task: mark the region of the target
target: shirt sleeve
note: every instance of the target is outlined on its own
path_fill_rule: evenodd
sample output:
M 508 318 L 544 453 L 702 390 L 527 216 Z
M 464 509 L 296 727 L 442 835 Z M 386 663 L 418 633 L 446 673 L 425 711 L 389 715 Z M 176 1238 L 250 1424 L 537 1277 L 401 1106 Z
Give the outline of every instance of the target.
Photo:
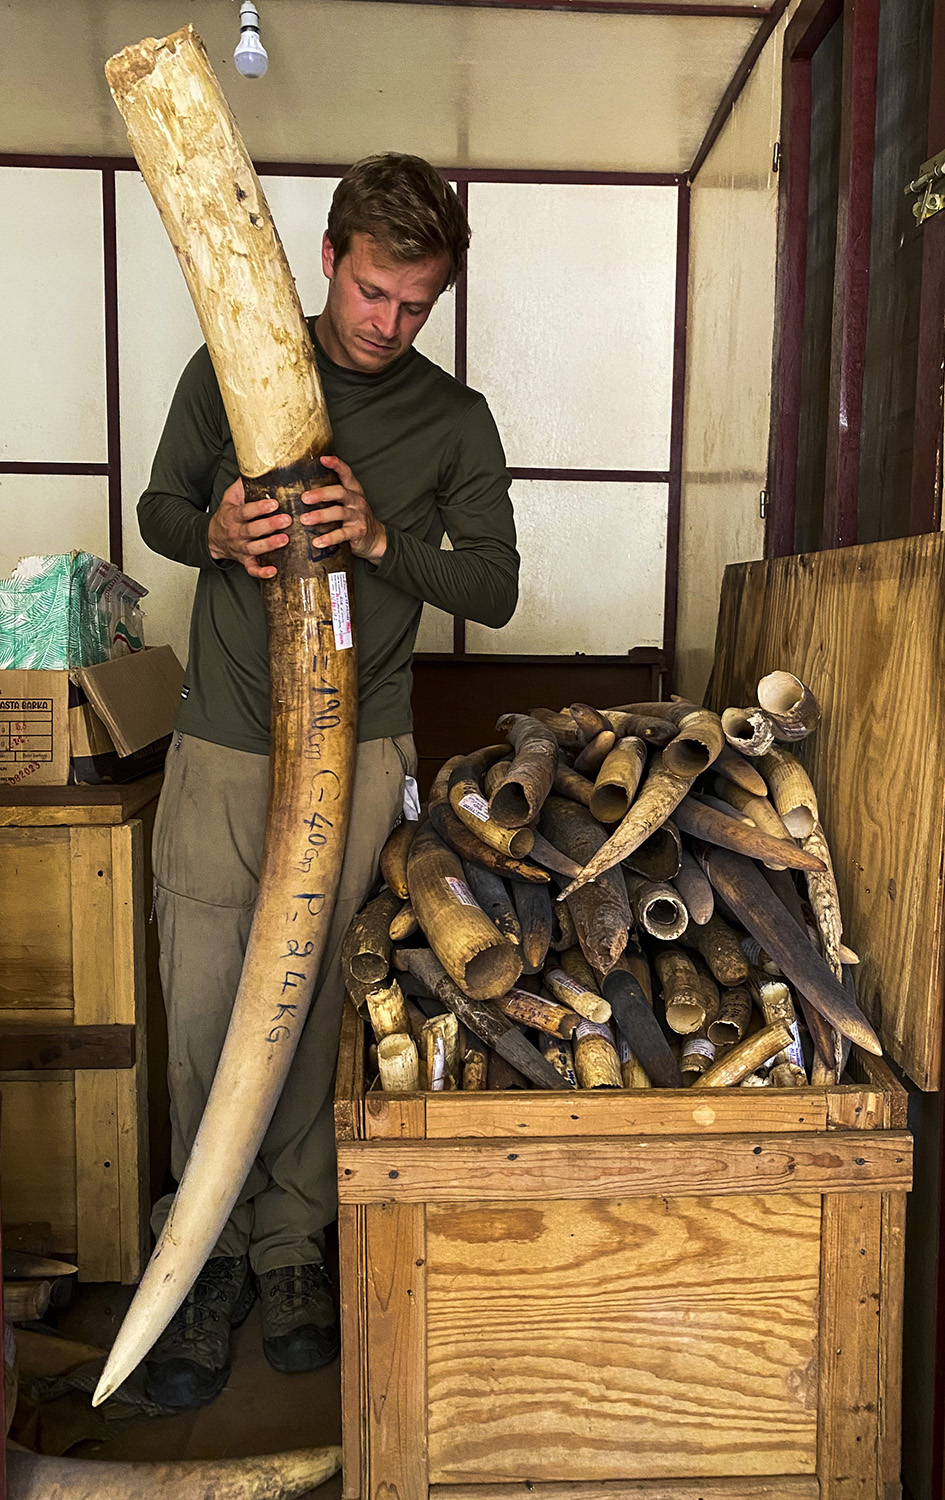
M 381 578 L 409 594 L 448 612 L 496 629 L 508 623 L 517 604 L 519 564 L 513 513 L 509 494 L 510 480 L 499 434 L 485 400 L 480 399 L 466 414 L 441 468 L 436 504 L 453 551 L 444 550 L 406 531 L 387 526 L 387 551 L 377 563 L 368 565 Z
M 206 345 L 189 360 L 175 391 L 151 471 L 148 487 L 138 502 L 137 513 L 141 536 L 152 550 L 172 560 L 198 569 L 232 565 L 212 558 L 208 546 L 209 513 L 213 484 L 229 434 L 222 400 Z

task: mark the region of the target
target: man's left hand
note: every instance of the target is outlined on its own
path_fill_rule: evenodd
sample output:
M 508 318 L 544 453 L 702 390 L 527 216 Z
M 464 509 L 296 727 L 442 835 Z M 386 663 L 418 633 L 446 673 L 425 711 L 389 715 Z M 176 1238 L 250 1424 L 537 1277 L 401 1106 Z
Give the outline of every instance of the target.
M 379 561 L 386 553 L 387 537 L 385 526 L 374 515 L 359 483 L 346 463 L 335 456 L 324 456 L 319 461 L 337 474 L 338 483 L 305 492 L 302 496 L 302 503 L 313 508 L 302 516 L 302 524 L 310 527 L 326 523 L 337 523 L 332 529 L 313 539 L 315 546 L 323 548 L 347 542 L 354 556 L 374 562 Z

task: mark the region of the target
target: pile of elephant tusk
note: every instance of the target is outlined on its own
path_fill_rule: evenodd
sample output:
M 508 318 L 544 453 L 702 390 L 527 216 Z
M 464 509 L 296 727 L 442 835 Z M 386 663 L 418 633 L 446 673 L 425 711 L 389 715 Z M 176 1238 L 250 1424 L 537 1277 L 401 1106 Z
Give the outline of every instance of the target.
M 852 971 L 858 957 L 844 945 L 836 881 L 813 786 L 789 746 L 815 729 L 821 713 L 812 692 L 789 672 L 772 672 L 758 684 L 758 705 L 717 714 L 680 699 L 600 709 L 579 702 L 560 712 L 539 708 L 498 720 L 499 743 L 451 759 L 440 769 L 418 823 L 402 822 L 391 835 L 380 859 L 384 886 L 351 923 L 342 956 L 348 994 L 374 1030 L 368 1072 L 387 1091 L 762 1086 L 791 1087 L 839 1082 L 852 1044 L 881 1055 L 881 1044 L 856 1002 Z

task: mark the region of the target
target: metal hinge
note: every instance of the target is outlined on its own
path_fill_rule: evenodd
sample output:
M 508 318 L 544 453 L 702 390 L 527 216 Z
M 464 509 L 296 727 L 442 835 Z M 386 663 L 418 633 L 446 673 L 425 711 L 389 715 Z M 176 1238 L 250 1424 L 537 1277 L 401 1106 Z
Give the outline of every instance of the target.
M 759 515 L 762 520 L 766 519 L 768 504 L 768 490 L 762 489 L 759 495 Z
M 918 195 L 918 201 L 913 204 L 912 211 L 918 225 L 922 225 L 925 221 L 945 208 L 945 195 L 934 190 L 945 175 L 945 149 L 934 157 L 922 164 L 919 175 L 907 185 L 904 191 L 906 195 Z
M 780 168 L 781 152 L 780 141 L 775 141 L 773 148 L 772 159 L 772 173 L 777 174 Z

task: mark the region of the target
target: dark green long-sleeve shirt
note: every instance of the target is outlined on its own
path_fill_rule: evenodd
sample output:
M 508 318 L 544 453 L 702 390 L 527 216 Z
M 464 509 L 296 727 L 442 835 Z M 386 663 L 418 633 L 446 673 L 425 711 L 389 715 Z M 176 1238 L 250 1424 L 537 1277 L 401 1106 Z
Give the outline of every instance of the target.
M 518 560 L 507 470 L 500 440 L 484 398 L 455 381 L 412 348 L 378 375 L 346 370 L 330 360 L 315 339 L 316 356 L 334 436 L 333 451 L 349 464 L 375 514 L 387 527 L 387 551 L 377 564 L 353 559 L 355 617 L 359 658 L 359 740 L 409 733 L 412 653 L 423 602 L 496 628 L 509 621 L 517 599 Z M 211 361 L 205 346 L 189 361 L 174 396 L 146 490 L 138 504 L 139 527 L 146 543 L 160 554 L 200 570 L 193 607 L 185 694 L 176 725 L 183 732 L 240 750 L 269 753 L 269 679 L 265 618 L 259 582 L 235 562 L 213 562 L 208 547 L 208 523 L 225 489 L 239 476 L 234 447 Z M 439 549 L 445 532 L 454 550 Z

